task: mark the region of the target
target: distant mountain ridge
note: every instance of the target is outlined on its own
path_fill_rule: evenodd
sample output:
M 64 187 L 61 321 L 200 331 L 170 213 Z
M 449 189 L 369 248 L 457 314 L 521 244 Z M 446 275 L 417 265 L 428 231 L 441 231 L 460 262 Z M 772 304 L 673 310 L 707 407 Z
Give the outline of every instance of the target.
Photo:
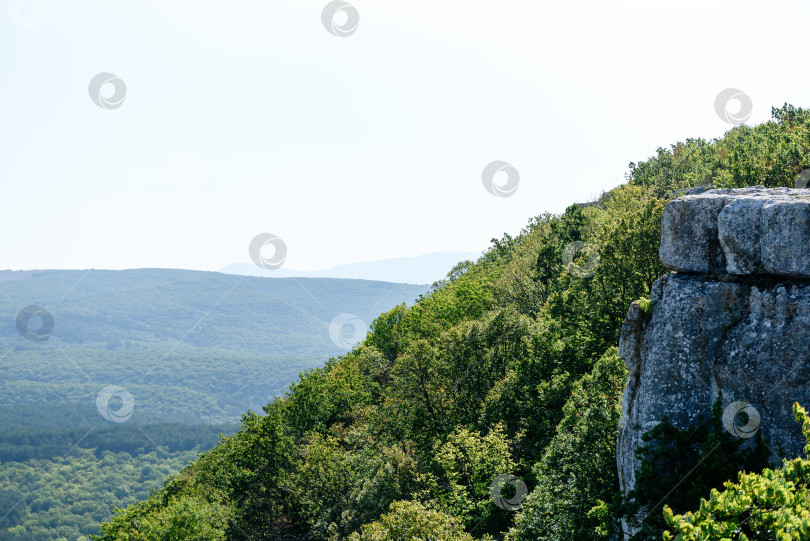
M 301 371 L 321 365 L 330 357 L 346 353 L 352 342 L 361 338 L 377 315 L 403 302 L 411 304 L 430 286 L 363 280 L 324 278 L 283 278 L 275 280 L 210 272 L 167 269 L 0 271 L 0 406 L 49 403 L 83 403 L 94 413 L 93 397 L 103 385 L 116 384 L 132 389 L 139 405 L 134 422 L 215 422 L 234 421 L 245 409 L 257 409 L 284 391 Z M 52 319 L 52 327 L 43 341 L 26 338 L 20 329 L 20 318 L 30 306 L 41 307 Z M 35 316 L 28 325 L 36 333 L 41 322 Z
M 223 268 L 219 272 L 230 274 L 279 278 L 295 277 L 342 278 L 374 280 L 410 284 L 430 284 L 444 278 L 449 271 L 458 263 L 465 260 L 475 261 L 481 255 L 473 252 L 451 251 L 447 252 L 435 252 L 413 257 L 401 257 L 375 261 L 361 262 L 339 265 L 320 270 L 300 271 L 283 268 L 272 270 L 263 269 L 251 263 L 234 263 Z
M 130 270 L 44 270 L 0 271 L 0 541 L 52 541 L 56 539 L 87 539 L 115 509 L 144 498 L 198 454 L 215 446 L 220 434 L 234 434 L 242 414 L 249 410 L 262 414 L 262 407 L 284 392 L 301 373 L 320 367 L 331 357 L 346 354 L 379 314 L 401 303 L 413 304 L 430 286 L 363 280 L 323 278 L 266 278 L 174 269 L 138 269 Z

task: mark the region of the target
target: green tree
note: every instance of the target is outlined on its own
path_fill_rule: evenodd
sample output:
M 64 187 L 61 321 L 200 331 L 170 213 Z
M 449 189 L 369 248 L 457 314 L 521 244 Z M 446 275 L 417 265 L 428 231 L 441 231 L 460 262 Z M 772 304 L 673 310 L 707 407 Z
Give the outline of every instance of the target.
M 731 481 L 724 483 L 725 490 L 712 489 L 707 499 L 701 499 L 698 510 L 677 515 L 669 505 L 664 508 L 664 518 L 671 529 L 664 534 L 664 540 L 693 541 L 708 539 L 720 539 L 797 541 L 810 538 L 810 461 L 806 458 L 798 458 L 791 460 L 784 460 L 780 469 L 765 469 L 761 473 L 739 472 L 736 483 Z M 796 420 L 802 425 L 802 432 L 806 440 L 805 455 L 810 457 L 810 416 L 798 404 L 794 404 L 793 409 Z
M 463 525 L 479 534 L 483 532 L 498 533 L 508 525 L 510 512 L 495 506 L 490 495 L 490 485 L 496 477 L 516 471 L 516 466 L 511 456 L 509 439 L 504 432 L 502 426 L 497 425 L 485 435 L 460 427 L 456 428 L 436 451 L 429 471 L 421 476 L 420 481 L 424 488 L 416 495 L 435 508 L 460 519 Z
M 615 473 L 616 455 L 614 442 L 621 411 L 621 398 L 627 371 L 613 347 L 596 363 L 592 372 L 584 376 L 574 385 L 569 399 L 563 408 L 563 418 L 541 461 L 534 466 L 537 486 L 530 494 L 507 537 L 508 541 L 574 541 L 582 539 L 609 539 L 606 531 L 598 532 L 599 520 L 588 517 L 588 512 L 602 500 L 609 500 L 618 489 L 618 481 Z
M 632 527 L 639 531 L 632 537 L 634 541 L 660 539 L 667 526 L 659 506 L 663 504 L 677 512 L 684 512 L 698 504 L 701 498 L 714 489 L 721 487 L 725 481 L 736 476 L 739 471 L 762 471 L 768 463 L 770 452 L 758 432 L 754 446 L 744 445 L 747 441 L 731 435 L 722 427 L 722 409 L 719 400 L 714 404 L 712 418 L 709 423 L 701 417 L 697 423 L 684 429 L 677 428 L 667 418 L 641 436 L 646 443 L 635 451 L 641 465 L 637 472 L 635 485 L 618 508 L 617 515 L 623 516 Z
M 363 527 L 361 533 L 354 533 L 349 539 L 353 541 L 401 541 L 405 540 L 420 541 L 474 541 L 474 537 L 465 532 L 460 520 L 456 517 L 434 510 L 425 507 L 417 502 L 400 501 L 392 504 L 389 512 L 381 517 L 379 521 L 371 523 Z M 480 539 L 492 539 L 488 536 Z

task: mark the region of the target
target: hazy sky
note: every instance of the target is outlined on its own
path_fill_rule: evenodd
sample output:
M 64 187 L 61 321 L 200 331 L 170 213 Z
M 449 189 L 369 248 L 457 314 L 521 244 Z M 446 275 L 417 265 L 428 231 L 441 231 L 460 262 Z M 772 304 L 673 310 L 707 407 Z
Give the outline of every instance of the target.
M 108 1 L 4 0 L 0 16 L 0 217 L 0 269 L 169 267 L 214 270 L 247 258 L 250 239 L 265 231 L 281 237 L 287 245 L 286 268 L 303 269 L 446 250 L 481 251 L 502 232 L 517 233 L 531 216 L 581 202 L 623 182 L 628 162 L 646 159 L 658 148 L 688 137 L 716 137 L 732 127 L 715 113 L 715 97 L 726 88 L 742 89 L 754 105 L 748 124 L 766 121 L 774 104 L 810 105 L 806 28 L 810 7 L 807 2 L 657 1 L 351 1 L 360 19 L 356 31 L 345 38 L 331 34 L 321 22 L 326 0 L 200 1 Z M 495 197 L 482 186 L 482 169 L 495 159 L 510 163 L 520 174 L 520 185 L 511 197 Z M 100 72 L 116 74 L 126 85 L 125 101 L 116 109 L 101 108 L 89 97 L 88 84 Z

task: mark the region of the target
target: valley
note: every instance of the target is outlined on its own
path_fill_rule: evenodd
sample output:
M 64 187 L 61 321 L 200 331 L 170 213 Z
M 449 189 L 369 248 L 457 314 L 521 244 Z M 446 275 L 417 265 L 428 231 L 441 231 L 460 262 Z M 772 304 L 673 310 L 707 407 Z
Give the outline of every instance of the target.
M 168 269 L 0 272 L 0 356 L 0 539 L 52 540 L 89 538 L 116 508 L 142 498 L 203 451 L 212 448 L 223 435 L 235 433 L 244 412 L 257 411 L 284 391 L 301 373 L 322 365 L 327 358 L 346 352 L 358 335 L 363 335 L 376 314 L 401 303 L 411 303 L 429 287 L 364 280 L 307 278 L 262 278 Z M 356 325 L 335 326 L 336 317 L 350 313 Z

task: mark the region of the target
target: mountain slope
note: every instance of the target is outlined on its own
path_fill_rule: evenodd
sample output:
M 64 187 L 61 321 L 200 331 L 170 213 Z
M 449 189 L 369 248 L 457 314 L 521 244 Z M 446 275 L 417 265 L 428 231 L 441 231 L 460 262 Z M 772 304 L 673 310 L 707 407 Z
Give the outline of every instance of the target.
M 424 283 L 429 284 L 442 279 L 458 263 L 465 260 L 475 260 L 479 254 L 468 252 L 435 252 L 414 257 L 405 257 L 340 265 L 325 269 L 310 271 L 298 271 L 285 268 L 266 270 L 249 263 L 232 263 L 219 271 L 230 274 L 279 278 L 284 277 L 316 277 L 365 279 L 414 284 Z
M 610 502 L 618 488 L 615 472 L 615 437 L 625 369 L 615 350 L 622 320 L 631 301 L 647 295 L 654 280 L 665 272 L 658 259 L 661 212 L 678 190 L 709 183 L 732 187 L 750 184 L 792 185 L 796 174 L 810 166 L 810 113 L 788 106 L 774 110 L 773 121 L 756 127 L 738 126 L 717 141 L 688 140 L 630 167 L 627 184 L 604 194 L 593 206 L 572 205 L 560 216 L 539 215 L 517 236 L 504 235 L 474 264 L 459 267 L 413 307 L 392 309 L 377 318 L 366 341 L 349 353 L 301 376 L 284 397 L 267 404 L 262 415 L 246 415 L 240 431 L 203 455 L 148 499 L 121 511 L 102 528 L 102 539 L 275 539 L 290 536 L 321 540 L 394 541 L 425 530 L 424 516 L 445 527 L 430 534 L 439 540 L 485 539 L 544 540 L 610 539 L 618 533 Z

